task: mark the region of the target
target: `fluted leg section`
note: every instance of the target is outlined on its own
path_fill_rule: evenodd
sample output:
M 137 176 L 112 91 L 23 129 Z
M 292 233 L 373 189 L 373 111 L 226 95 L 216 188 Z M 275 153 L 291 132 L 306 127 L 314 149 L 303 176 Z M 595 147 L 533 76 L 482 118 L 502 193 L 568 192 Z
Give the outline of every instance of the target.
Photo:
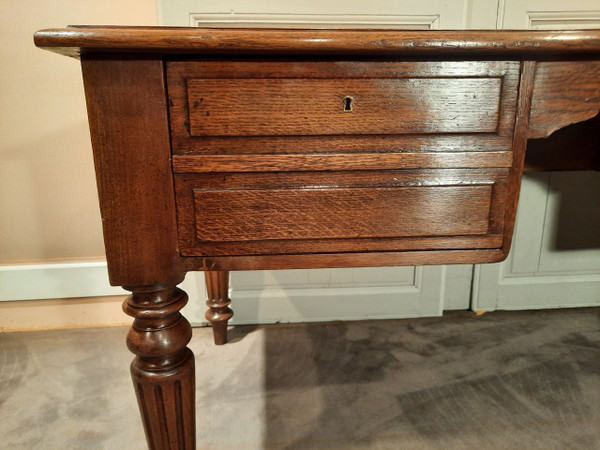
M 204 317 L 212 323 L 214 340 L 216 345 L 224 345 L 227 341 L 227 328 L 228 320 L 233 316 L 233 312 L 229 307 L 231 302 L 228 297 L 229 275 L 229 271 L 206 271 L 205 276 L 208 296 L 207 305 L 209 308 Z
M 127 346 L 136 356 L 131 365 L 131 372 L 148 444 L 150 449 L 195 449 L 195 378 L 193 353 L 186 346 L 192 335 L 191 325 L 178 311 L 187 303 L 187 294 L 175 286 L 152 286 L 140 288 L 127 288 L 133 292 L 124 303 L 124 311 L 135 319 L 127 338 Z

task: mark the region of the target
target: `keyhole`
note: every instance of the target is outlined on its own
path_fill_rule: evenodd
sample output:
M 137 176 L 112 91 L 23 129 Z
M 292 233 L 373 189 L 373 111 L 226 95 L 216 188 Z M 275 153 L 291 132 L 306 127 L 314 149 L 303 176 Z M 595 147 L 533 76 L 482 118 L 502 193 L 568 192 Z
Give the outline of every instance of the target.
M 344 112 L 349 112 L 353 110 L 353 104 L 354 100 L 352 97 L 348 96 L 345 96 L 343 100 L 344 108 Z

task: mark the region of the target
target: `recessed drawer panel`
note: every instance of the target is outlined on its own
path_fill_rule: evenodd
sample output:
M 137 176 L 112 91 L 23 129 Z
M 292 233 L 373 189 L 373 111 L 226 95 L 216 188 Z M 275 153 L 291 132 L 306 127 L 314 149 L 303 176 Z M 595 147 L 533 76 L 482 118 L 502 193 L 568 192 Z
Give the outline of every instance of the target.
M 441 133 L 495 133 L 498 128 L 502 77 L 478 78 L 458 78 L 292 79 L 279 78 L 255 79 L 189 79 L 187 85 L 190 135 L 195 136 L 234 136 L 378 134 Z
M 180 251 L 187 256 L 211 256 L 420 250 L 499 248 L 502 244 L 507 191 L 508 169 L 432 169 L 423 170 L 331 172 L 195 174 L 175 174 L 175 180 Z
M 240 155 L 372 154 L 418 152 L 442 153 L 467 152 L 511 152 L 520 63 L 515 61 L 290 61 L 207 60 L 203 61 L 176 60 L 167 62 L 167 80 L 173 154 L 182 156 L 203 155 L 226 155 L 236 157 Z
M 336 188 L 257 190 L 194 190 L 197 239 L 204 241 L 234 241 L 288 239 L 315 239 L 471 235 L 485 234 L 488 230 L 492 189 L 491 185 L 369 188 Z

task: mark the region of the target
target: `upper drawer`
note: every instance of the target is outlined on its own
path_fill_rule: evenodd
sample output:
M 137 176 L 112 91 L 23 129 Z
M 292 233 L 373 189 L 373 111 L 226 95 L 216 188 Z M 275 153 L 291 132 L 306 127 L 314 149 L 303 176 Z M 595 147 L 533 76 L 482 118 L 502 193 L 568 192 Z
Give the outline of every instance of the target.
M 191 136 L 233 136 L 379 134 L 436 133 L 494 133 L 498 130 L 502 77 L 472 78 L 468 77 L 448 78 L 435 77 L 425 78 L 410 77 L 406 78 L 380 78 L 308 79 L 286 78 L 242 79 L 217 79 L 195 78 L 187 81 L 187 100 L 189 111 L 189 127 Z
M 420 151 L 446 152 L 467 151 L 510 151 L 518 87 L 519 61 L 417 61 L 411 62 L 355 61 L 322 62 L 310 61 L 209 61 L 167 61 L 167 77 L 173 150 L 175 154 L 239 154 L 393 152 Z

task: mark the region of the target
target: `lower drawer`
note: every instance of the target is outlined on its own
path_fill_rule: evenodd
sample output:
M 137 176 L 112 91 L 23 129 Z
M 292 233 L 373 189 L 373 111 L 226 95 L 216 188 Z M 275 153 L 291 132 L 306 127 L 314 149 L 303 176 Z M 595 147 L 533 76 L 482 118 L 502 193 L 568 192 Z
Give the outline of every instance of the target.
M 210 256 L 414 250 L 443 249 L 500 248 L 502 240 L 508 169 L 443 169 L 373 172 L 234 174 L 179 174 L 175 176 L 180 250 L 183 256 Z

